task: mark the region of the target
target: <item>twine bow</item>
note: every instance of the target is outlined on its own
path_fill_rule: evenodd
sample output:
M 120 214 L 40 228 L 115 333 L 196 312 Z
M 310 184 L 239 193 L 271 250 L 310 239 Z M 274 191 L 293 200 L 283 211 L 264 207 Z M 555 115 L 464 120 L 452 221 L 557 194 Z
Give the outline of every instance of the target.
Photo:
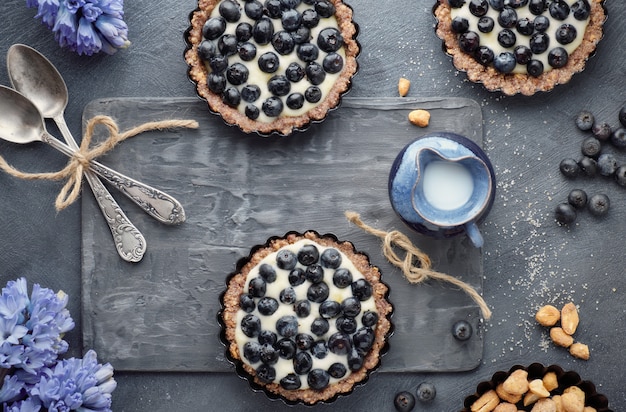
M 493 314 L 482 297 L 473 287 L 453 276 L 443 273 L 435 271 L 431 269 L 431 261 L 428 255 L 412 244 L 409 238 L 402 233 L 396 230 L 389 232 L 382 231 L 369 226 L 362 221 L 358 213 L 346 210 L 345 215 L 349 221 L 365 231 L 377 237 L 383 239 L 383 254 L 393 265 L 401 269 L 404 275 L 409 282 L 417 284 L 425 281 L 429 279 L 433 279 L 450 283 L 458 287 L 470 296 L 478 305 L 485 319 L 490 319 Z M 395 247 L 406 252 L 403 258 L 396 253 Z
M 68 163 L 64 168 L 56 172 L 32 173 L 23 172 L 8 164 L 4 158 L 0 156 L 0 168 L 7 173 L 15 177 L 28 180 L 57 180 L 68 179 L 55 200 L 55 207 L 57 211 L 62 210 L 74 202 L 79 197 L 84 170 L 88 169 L 91 161 L 113 149 L 116 145 L 131 137 L 147 131 L 162 130 L 176 128 L 198 128 L 199 124 L 194 120 L 169 120 L 149 122 L 142 124 L 120 134 L 119 129 L 113 118 L 99 114 L 88 121 L 85 134 L 78 150 L 73 154 Z M 108 129 L 109 137 L 93 148 L 90 147 L 94 132 L 97 125 L 103 125 Z

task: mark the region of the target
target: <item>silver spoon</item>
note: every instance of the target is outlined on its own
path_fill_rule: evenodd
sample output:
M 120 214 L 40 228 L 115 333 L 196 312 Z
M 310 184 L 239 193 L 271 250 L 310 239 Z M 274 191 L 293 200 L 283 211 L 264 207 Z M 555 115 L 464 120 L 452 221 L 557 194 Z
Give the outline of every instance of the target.
M 68 102 L 68 91 L 65 83 L 61 75 L 51 62 L 40 53 L 31 47 L 21 44 L 12 45 L 7 54 L 7 63 L 8 73 L 13 87 L 32 101 L 44 117 L 53 119 L 58 127 L 67 143 L 75 149 L 79 148 L 67 126 L 64 117 L 64 112 Z M 114 177 L 109 178 L 110 169 L 102 168 L 103 177 L 150 215 L 159 221 L 166 224 L 178 224 L 184 222 L 185 216 L 183 206 L 173 197 L 159 190 L 120 174 Z M 95 162 L 94 168 L 101 168 L 99 164 Z
M 72 149 L 52 136 L 47 132 L 43 118 L 35 105 L 23 95 L 11 88 L 0 85 L 0 138 L 16 143 L 29 143 L 37 141 L 45 142 L 65 154 L 71 157 L 73 153 Z M 141 260 L 146 250 L 146 242 L 143 236 L 128 219 L 121 209 L 99 180 L 94 179 L 87 174 L 87 178 L 94 191 L 95 197 L 106 219 L 112 234 L 118 254 L 125 260 L 131 262 L 137 262 Z

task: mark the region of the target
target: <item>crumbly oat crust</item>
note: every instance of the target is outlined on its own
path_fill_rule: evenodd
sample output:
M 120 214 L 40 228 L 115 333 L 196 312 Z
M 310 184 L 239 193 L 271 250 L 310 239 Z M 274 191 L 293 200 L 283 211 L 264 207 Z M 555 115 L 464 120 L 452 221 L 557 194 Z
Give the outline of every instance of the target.
M 244 363 L 243 367 L 253 378 L 255 383 L 280 396 L 287 400 L 309 404 L 330 400 L 336 395 L 350 392 L 356 384 L 366 379 L 369 371 L 377 366 L 380 360 L 381 351 L 386 343 L 386 339 L 391 327 L 388 317 L 392 310 L 392 306 L 385 298 L 388 291 L 387 286 L 381 282 L 381 275 L 377 267 L 371 265 L 366 255 L 356 252 L 353 245 L 349 242 L 337 242 L 329 237 L 321 237 L 313 232 L 307 232 L 302 235 L 290 234 L 286 237 L 274 240 L 267 246 L 256 251 L 238 273 L 231 278 L 223 299 L 224 308 L 222 314 L 222 319 L 225 326 L 225 335 L 229 344 L 228 349 L 232 359 L 241 360 L 241 355 L 235 340 L 235 333 L 238 326 L 236 320 L 239 309 L 239 297 L 243 292 L 247 275 L 263 258 L 289 244 L 293 244 L 302 239 L 309 239 L 323 246 L 332 246 L 344 253 L 371 284 L 373 288 L 373 295 L 379 315 L 375 333 L 375 341 L 370 351 L 365 357 L 363 367 L 357 371 L 353 372 L 344 379 L 319 391 L 311 389 L 286 390 L 276 383 L 265 384 L 256 378 L 254 369 Z
M 185 60 L 189 66 L 189 75 L 196 85 L 198 95 L 207 100 L 210 110 L 220 114 L 227 123 L 237 125 L 243 131 L 247 133 L 255 132 L 265 136 L 276 132 L 282 135 L 289 135 L 295 130 L 303 128 L 313 121 L 319 121 L 325 118 L 329 110 L 335 108 L 340 102 L 341 96 L 349 89 L 351 80 L 358 68 L 356 58 L 359 53 L 359 47 L 356 39 L 357 29 L 352 20 L 352 9 L 340 0 L 329 0 L 336 8 L 335 16 L 340 30 L 344 39 L 344 45 L 346 56 L 343 69 L 329 94 L 314 108 L 300 116 L 288 117 L 279 117 L 271 123 L 266 123 L 253 120 L 223 102 L 221 96 L 210 91 L 206 83 L 208 72 L 204 63 L 198 56 L 197 49 L 202 40 L 202 29 L 204 24 L 208 19 L 213 9 L 219 4 L 220 0 L 199 0 L 197 10 L 192 13 L 190 29 L 188 33 L 187 41 L 191 47 L 185 53 Z
M 606 18 L 605 12 L 602 4 L 604 0 L 589 0 L 591 6 L 590 21 L 585 31 L 582 43 L 569 57 L 568 64 L 561 68 L 549 70 L 536 78 L 526 74 L 504 74 L 497 72 L 492 66 L 483 66 L 472 57 L 462 51 L 458 45 L 457 34 L 451 29 L 451 9 L 446 0 L 437 0 L 438 4 L 435 9 L 434 14 L 438 21 L 436 31 L 437 36 L 443 40 L 446 52 L 452 56 L 454 65 L 458 70 L 466 72 L 469 80 L 473 82 L 482 83 L 486 89 L 493 91 L 500 91 L 507 95 L 514 95 L 520 93 L 524 95 L 532 95 L 539 91 L 547 91 L 559 84 L 567 83 L 574 74 L 583 70 L 587 60 L 595 50 L 597 44 L 602 37 L 603 24 Z

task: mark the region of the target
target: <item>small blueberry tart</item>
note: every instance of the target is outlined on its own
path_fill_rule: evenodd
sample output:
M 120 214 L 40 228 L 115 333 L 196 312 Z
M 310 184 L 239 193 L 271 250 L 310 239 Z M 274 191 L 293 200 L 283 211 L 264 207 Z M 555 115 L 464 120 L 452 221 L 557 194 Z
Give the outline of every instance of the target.
M 458 70 L 466 72 L 470 81 L 481 83 L 489 90 L 511 95 L 517 94 L 532 95 L 537 92 L 550 90 L 559 84 L 567 83 L 574 74 L 583 70 L 588 59 L 594 52 L 603 35 L 603 25 L 607 15 L 603 0 L 438 0 L 433 10 L 437 21 L 436 33 L 443 41 L 444 50 L 453 57 L 453 64 Z
M 352 19 L 352 9 L 341 0 L 198 0 L 198 7 L 190 16 L 190 26 L 186 33 L 187 49 L 184 56 L 189 68 L 189 77 L 196 84 L 197 94 L 208 102 L 210 111 L 221 115 L 226 123 L 237 126 L 246 133 L 288 135 L 297 130 L 304 130 L 313 122 L 323 121 L 330 110 L 339 107 L 341 97 L 351 88 L 351 80 L 358 68 L 356 59 L 360 49 L 356 37 L 359 29 Z
M 226 290 L 221 297 L 222 309 L 218 317 L 222 328 L 221 340 L 225 343 L 227 358 L 236 366 L 238 373 L 249 381 L 253 389 L 262 390 L 271 398 L 279 398 L 290 404 L 302 403 L 310 405 L 321 402 L 331 402 L 341 395 L 349 394 L 355 386 L 366 382 L 370 373 L 379 366 L 381 357 L 387 350 L 387 342 L 392 330 L 390 319 L 393 308 L 387 299 L 388 287 L 381 280 L 381 275 L 377 267 L 371 265 L 366 255 L 356 251 L 351 243 L 338 241 L 336 237 L 309 231 L 303 234 L 291 232 L 282 237 L 270 238 L 266 244 L 254 247 L 248 257 L 239 261 L 235 272 L 228 277 Z

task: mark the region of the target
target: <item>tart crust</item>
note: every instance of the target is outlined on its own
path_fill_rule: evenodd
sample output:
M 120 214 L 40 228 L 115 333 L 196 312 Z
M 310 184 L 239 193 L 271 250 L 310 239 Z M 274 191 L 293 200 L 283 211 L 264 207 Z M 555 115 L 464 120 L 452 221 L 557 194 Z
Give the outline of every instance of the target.
M 189 77 L 196 85 L 198 95 L 207 100 L 210 110 L 221 115 L 226 123 L 239 126 L 241 130 L 247 133 L 255 132 L 262 135 L 277 133 L 283 135 L 289 135 L 295 130 L 304 129 L 310 122 L 323 120 L 329 111 L 335 108 L 339 105 L 341 98 L 350 88 L 351 79 L 357 71 L 358 67 L 356 59 L 360 50 L 356 37 L 358 32 L 357 27 L 352 20 L 353 10 L 341 0 L 328 0 L 336 7 L 335 17 L 344 40 L 345 57 L 344 66 L 328 95 L 312 109 L 299 116 L 279 116 L 274 121 L 267 123 L 250 119 L 244 114 L 224 103 L 220 95 L 210 91 L 206 83 L 208 72 L 204 62 L 199 58 L 197 49 L 203 38 L 202 33 L 203 24 L 209 19 L 214 8 L 219 4 L 220 0 L 198 0 L 198 8 L 190 15 L 191 25 L 187 33 L 187 42 L 189 46 L 184 55 L 186 61 L 189 66 Z
M 553 89 L 556 85 L 567 83 L 574 74 L 583 70 L 587 60 L 595 50 L 603 34 L 603 26 L 606 16 L 603 4 L 604 0 L 589 0 L 591 8 L 590 19 L 584 34 L 582 42 L 570 56 L 568 62 L 564 67 L 547 71 L 537 77 L 519 73 L 503 74 L 498 72 L 491 66 L 483 66 L 471 56 L 462 51 L 458 43 L 458 35 L 451 29 L 451 8 L 446 0 L 438 0 L 433 13 L 437 19 L 436 35 L 443 40 L 445 51 L 452 56 L 454 65 L 458 70 L 466 72 L 470 81 L 483 84 L 485 88 L 491 91 L 500 91 L 507 95 L 514 95 L 520 93 L 524 95 L 532 95 L 539 91 L 547 91 Z
M 303 234 L 289 233 L 284 237 L 271 239 L 267 245 L 253 252 L 247 261 L 238 272 L 231 277 L 224 295 L 222 317 L 229 355 L 236 362 L 241 362 L 244 369 L 252 378 L 254 383 L 279 396 L 290 402 L 301 402 L 309 404 L 331 400 L 338 395 L 352 391 L 355 385 L 367 379 L 368 373 L 379 365 L 381 354 L 391 330 L 391 323 L 389 319 L 394 307 L 387 300 L 388 288 L 381 280 L 381 274 L 377 267 L 371 265 L 367 256 L 356 251 L 351 242 L 339 242 L 333 237 L 327 235 L 321 236 L 311 230 Z M 266 384 L 256 377 L 254 368 L 243 362 L 235 337 L 237 326 L 237 313 L 240 309 L 239 297 L 244 291 L 247 275 L 263 258 L 287 245 L 295 243 L 303 239 L 309 239 L 323 246 L 336 248 L 346 255 L 349 259 L 371 284 L 373 289 L 373 295 L 379 317 L 376 327 L 374 344 L 365 357 L 362 367 L 337 383 L 329 385 L 322 390 L 307 389 L 289 390 L 284 389 L 277 383 Z

